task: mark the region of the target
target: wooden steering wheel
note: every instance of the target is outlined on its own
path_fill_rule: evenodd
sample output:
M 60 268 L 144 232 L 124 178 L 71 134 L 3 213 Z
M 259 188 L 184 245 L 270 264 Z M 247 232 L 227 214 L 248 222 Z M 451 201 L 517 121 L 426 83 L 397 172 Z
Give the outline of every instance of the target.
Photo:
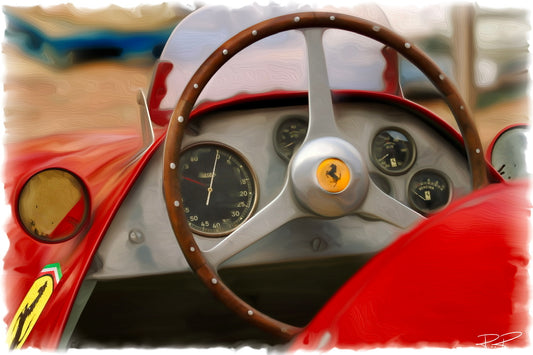
M 358 154 L 341 142 L 334 121 L 330 88 L 328 84 L 322 41 L 323 28 L 331 28 L 345 30 L 369 37 L 399 52 L 421 70 L 444 96 L 455 118 L 464 139 L 474 190 L 489 184 L 487 169 L 479 136 L 470 112 L 454 85 L 432 60 L 414 45 L 392 31 L 370 21 L 343 14 L 324 12 L 303 12 L 278 17 L 261 22 L 244 30 L 227 41 L 208 57 L 192 77 L 183 92 L 171 117 L 165 144 L 164 158 L 163 187 L 168 214 L 177 240 L 190 266 L 205 284 L 224 304 L 243 318 L 264 329 L 289 340 L 302 329 L 274 319 L 250 306 L 229 289 L 219 277 L 217 269 L 220 264 L 241 250 L 254 243 L 274 229 L 262 230 L 260 226 L 254 229 L 254 218 L 250 220 L 221 242 L 222 247 L 215 253 L 207 253 L 199 248 L 187 223 L 183 208 L 177 170 L 184 131 L 191 112 L 202 90 L 213 75 L 235 54 L 261 39 L 283 31 L 297 29 L 302 31 L 307 42 L 309 66 L 309 106 L 310 120 L 308 136 L 299 151 L 305 151 L 304 144 L 332 144 L 338 147 L 339 153 L 358 176 L 357 182 L 347 187 L 346 205 L 332 207 L 333 215 L 327 215 L 327 211 L 315 210 L 316 203 L 303 197 L 297 203 L 291 196 L 300 196 L 293 180 L 309 171 L 309 158 L 303 153 L 293 159 L 307 162 L 291 163 L 285 187 L 274 203 L 275 208 L 265 215 L 271 220 L 281 218 L 273 210 L 282 210 L 294 218 L 302 216 L 302 208 L 297 207 L 302 204 L 317 215 L 338 216 L 349 211 L 374 209 L 377 205 L 392 204 L 390 210 L 394 208 L 400 211 L 399 219 L 406 219 L 412 222 L 418 221 L 419 216 L 408 208 L 374 188 L 368 177 L 368 172 L 358 159 L 351 157 Z M 393 217 L 381 216 L 392 223 L 399 224 Z M 289 213 L 293 209 L 297 212 Z

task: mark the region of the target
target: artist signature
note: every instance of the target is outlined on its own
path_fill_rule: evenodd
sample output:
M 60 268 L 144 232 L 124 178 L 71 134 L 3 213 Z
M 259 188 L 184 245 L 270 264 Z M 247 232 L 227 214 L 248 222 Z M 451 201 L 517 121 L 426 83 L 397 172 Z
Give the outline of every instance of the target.
M 505 347 L 505 344 L 517 339 L 522 336 L 522 332 L 517 331 L 515 332 L 511 332 L 500 335 L 498 334 L 486 334 L 478 335 L 478 338 L 481 338 L 482 342 L 474 344 L 480 346 L 486 348 L 501 348 Z

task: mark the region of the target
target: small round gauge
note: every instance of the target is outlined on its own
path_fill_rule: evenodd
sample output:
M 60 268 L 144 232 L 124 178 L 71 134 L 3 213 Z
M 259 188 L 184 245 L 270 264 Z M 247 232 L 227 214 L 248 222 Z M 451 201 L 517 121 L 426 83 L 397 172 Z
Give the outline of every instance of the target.
M 205 236 L 216 237 L 227 235 L 234 230 L 246 220 L 254 210 L 257 199 L 257 190 L 254 175 L 244 158 L 228 147 L 221 145 L 208 143 L 195 145 L 185 149 L 182 153 L 179 165 L 179 175 L 184 209 L 189 226 L 194 232 Z
M 422 213 L 432 213 L 437 211 L 446 206 L 449 202 L 451 198 L 451 193 L 450 184 L 447 178 L 441 173 L 434 170 L 426 169 L 418 172 L 412 177 L 409 183 L 408 190 L 409 201 L 412 207 Z
M 276 130 L 274 138 L 274 145 L 277 153 L 285 160 L 289 161 L 297 147 L 303 142 L 307 132 L 308 123 L 302 116 L 290 116 L 279 124 Z
M 524 124 L 521 124 L 508 127 L 498 134 L 496 139 L 491 144 L 492 150 L 489 150 L 491 163 L 497 170 L 504 179 L 515 179 L 527 177 L 529 175 L 528 168 L 528 143 L 530 132 L 529 126 Z
M 373 139 L 371 147 L 371 158 L 376 167 L 385 173 L 391 175 L 396 175 L 403 174 L 411 168 L 416 158 L 416 148 L 413 139 L 405 132 L 396 128 L 387 128 L 379 132 Z

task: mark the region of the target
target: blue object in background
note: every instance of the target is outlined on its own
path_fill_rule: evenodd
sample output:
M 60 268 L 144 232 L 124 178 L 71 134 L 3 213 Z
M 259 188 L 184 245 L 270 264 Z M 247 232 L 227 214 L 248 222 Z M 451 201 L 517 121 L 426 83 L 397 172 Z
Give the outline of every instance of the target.
M 158 59 L 167 40 L 176 24 L 164 28 L 151 31 L 119 31 L 99 29 L 76 33 L 68 37 L 51 37 L 37 27 L 18 17 L 11 14 L 6 13 L 6 26 L 5 37 L 7 41 L 16 45 L 26 53 L 50 65 L 58 67 L 66 67 L 76 64 L 89 61 L 115 59 L 119 60 L 142 59 L 152 62 Z

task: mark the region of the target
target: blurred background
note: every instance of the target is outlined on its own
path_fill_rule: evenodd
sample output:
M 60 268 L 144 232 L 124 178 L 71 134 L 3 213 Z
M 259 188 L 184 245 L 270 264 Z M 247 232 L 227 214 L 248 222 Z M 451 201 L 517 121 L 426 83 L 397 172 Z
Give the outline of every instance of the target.
M 189 13 L 202 6 L 202 2 L 192 3 L 170 3 L 83 8 L 70 4 L 47 6 L 20 6 L 11 4 L 4 6 L 5 36 L 2 45 L 2 64 L 4 68 L 4 114 L 5 122 L 4 145 L 54 133 L 64 133 L 74 130 L 122 128 L 137 124 L 139 115 L 136 97 L 138 89 L 148 90 L 154 66 L 169 35 L 176 24 Z M 407 37 L 428 53 L 456 83 L 476 116 L 485 149 L 500 129 L 510 124 L 528 122 L 529 118 L 529 53 L 528 40 L 530 36 L 529 9 L 516 7 L 497 8 L 471 3 L 430 3 L 413 6 L 400 2 L 395 5 L 378 3 L 388 17 L 392 29 Z M 405 96 L 425 105 L 454 124 L 448 112 L 427 80 L 408 63 L 401 61 L 401 80 Z

